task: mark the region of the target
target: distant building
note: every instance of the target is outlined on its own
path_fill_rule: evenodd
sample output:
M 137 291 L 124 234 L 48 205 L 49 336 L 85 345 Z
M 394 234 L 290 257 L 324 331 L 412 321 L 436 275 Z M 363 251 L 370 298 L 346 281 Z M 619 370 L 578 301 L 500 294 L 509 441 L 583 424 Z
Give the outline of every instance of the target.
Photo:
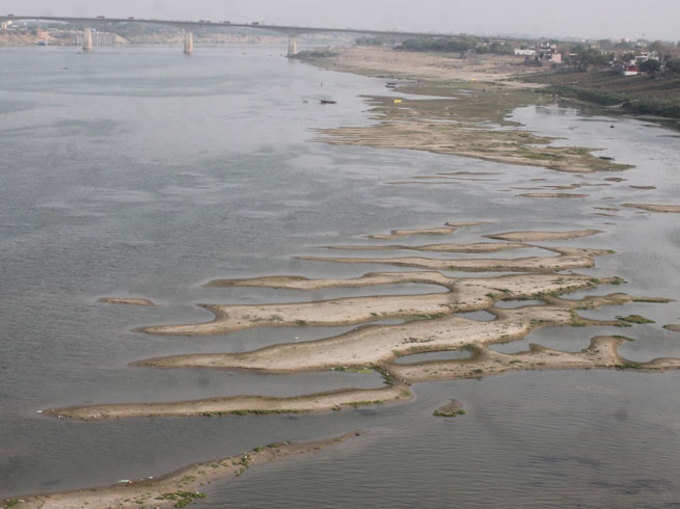
M 623 75 L 626 76 L 637 76 L 639 73 L 639 67 L 635 64 L 628 64 L 623 66 Z
M 638 63 L 637 64 L 651 60 L 655 60 L 659 61 L 660 60 L 659 55 L 655 52 L 648 52 L 644 51 L 640 53 L 642 54 L 636 56 L 635 59 L 635 63 Z
M 514 49 L 514 54 L 518 56 L 525 56 L 525 64 L 536 66 L 543 66 L 544 64 L 559 65 L 563 63 L 563 53 L 557 53 L 557 46 L 549 41 L 543 41 L 536 44 L 535 48 L 520 48 Z
M 563 62 L 563 54 L 561 53 L 553 53 L 551 57 L 550 62 L 553 64 L 562 64 Z

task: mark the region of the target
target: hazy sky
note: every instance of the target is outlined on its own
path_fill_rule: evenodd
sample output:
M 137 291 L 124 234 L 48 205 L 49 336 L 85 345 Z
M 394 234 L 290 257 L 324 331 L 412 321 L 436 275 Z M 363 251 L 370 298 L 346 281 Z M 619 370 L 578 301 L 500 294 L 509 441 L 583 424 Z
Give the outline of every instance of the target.
M 411 30 L 416 31 L 463 32 L 485 34 L 506 33 L 521 33 L 539 35 L 597 37 L 661 38 L 669 40 L 680 40 L 680 0 L 389 0 L 96 0 L 2 0 L 0 7 L 5 13 L 56 15 L 163 17 L 190 19 L 204 18 L 248 22 L 256 20 L 268 23 Z

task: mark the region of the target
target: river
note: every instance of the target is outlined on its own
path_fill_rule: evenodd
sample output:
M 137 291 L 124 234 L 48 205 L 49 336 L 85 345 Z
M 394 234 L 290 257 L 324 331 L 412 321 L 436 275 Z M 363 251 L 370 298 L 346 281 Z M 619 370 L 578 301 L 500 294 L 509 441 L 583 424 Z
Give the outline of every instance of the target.
M 240 278 L 272 274 L 351 277 L 387 267 L 300 262 L 294 255 L 325 254 L 318 246 L 349 243 L 392 228 L 438 226 L 449 220 L 489 220 L 494 222 L 455 232 L 455 242 L 478 242 L 481 235 L 516 229 L 601 229 L 605 233 L 568 244 L 616 249 L 617 255 L 599 258 L 593 277 L 621 275 L 629 284 L 611 291 L 680 298 L 680 222 L 678 216 L 625 209 L 605 217 L 596 208 L 625 202 L 676 203 L 680 192 L 679 134 L 642 120 L 596 116 L 565 106 L 520 108 L 512 117 L 537 133 L 565 138 L 556 142 L 604 148 L 603 154 L 637 166 L 622 175 L 627 181 L 586 190 L 590 197 L 579 200 L 520 199 L 509 189 L 542 177 L 552 184 L 604 183 L 603 173 L 578 177 L 542 169 L 417 152 L 327 145 L 316 141 L 316 129 L 371 123 L 363 95 L 388 95 L 384 80 L 323 70 L 281 57 L 284 47 L 235 46 L 201 49 L 188 59 L 176 48 L 115 48 L 82 55 L 72 48 L 0 49 L 0 497 L 93 486 L 161 474 L 186 464 L 234 454 L 274 441 L 315 439 L 361 428 L 363 437 L 321 454 L 253 469 L 239 479 L 210 486 L 196 507 L 452 507 L 669 507 L 680 499 L 680 374 L 607 371 L 530 372 L 483 379 L 416 385 L 413 403 L 314 415 L 124 420 L 94 424 L 41 417 L 39 409 L 84 403 L 168 401 L 241 394 L 294 395 L 344 387 L 374 387 L 381 383 L 379 375 L 336 372 L 277 375 L 205 370 L 158 370 L 129 367 L 129 362 L 149 357 L 202 352 L 238 352 L 278 343 L 328 337 L 350 327 L 255 329 L 214 337 L 157 337 L 132 331 L 144 325 L 201 321 L 211 316 L 195 304 L 280 302 L 404 292 L 404 287 L 300 292 L 251 288 L 202 288 L 202 283 L 218 277 Z M 620 350 L 633 361 L 680 354 L 680 335 L 661 329 L 666 323 L 680 323 L 680 306 L 637 304 L 582 313 L 597 319 L 638 312 L 656 321 L 624 332 L 638 339 Z M 617 329 L 548 328 L 497 349 L 520 352 L 530 342 L 572 351 L 586 347 L 592 335 L 621 332 Z M 494 172 L 493 178 L 450 185 L 392 185 L 388 182 L 445 171 Z M 450 421 L 433 418 L 432 410 L 453 397 L 463 402 L 468 414 Z M 96 303 L 101 296 L 151 298 L 159 307 L 141 308 Z M 658 189 L 641 191 L 629 185 L 654 185 Z M 321 98 L 333 98 L 337 105 L 320 105 Z M 413 284 L 409 291 L 434 291 Z

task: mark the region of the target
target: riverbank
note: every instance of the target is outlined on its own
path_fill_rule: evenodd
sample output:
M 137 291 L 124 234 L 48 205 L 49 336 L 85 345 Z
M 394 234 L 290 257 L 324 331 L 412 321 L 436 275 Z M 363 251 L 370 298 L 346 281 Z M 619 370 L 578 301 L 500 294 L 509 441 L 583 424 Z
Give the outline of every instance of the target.
M 308 62 L 328 69 L 396 79 L 395 91 L 405 94 L 399 100 L 389 97 L 372 96 L 367 99 L 376 123 L 360 127 L 344 127 L 320 130 L 319 141 L 332 144 L 420 150 L 441 154 L 450 154 L 503 163 L 543 167 L 563 172 L 582 173 L 625 170 L 631 166 L 597 156 L 594 149 L 582 147 L 554 146 L 552 138 L 537 135 L 509 121 L 508 117 L 513 110 L 522 106 L 551 103 L 550 95 L 537 93 L 534 87 L 513 79 L 522 69 L 516 57 L 481 55 L 466 58 L 450 55 L 436 55 L 395 51 L 382 48 L 342 48 L 331 56 L 302 58 Z
M 680 120 L 680 78 L 677 74 L 625 76 L 613 70 L 597 71 L 574 71 L 535 73 L 521 77 L 522 81 L 546 86 L 545 92 L 609 108 L 613 112 L 621 112 L 639 115 L 653 115 Z

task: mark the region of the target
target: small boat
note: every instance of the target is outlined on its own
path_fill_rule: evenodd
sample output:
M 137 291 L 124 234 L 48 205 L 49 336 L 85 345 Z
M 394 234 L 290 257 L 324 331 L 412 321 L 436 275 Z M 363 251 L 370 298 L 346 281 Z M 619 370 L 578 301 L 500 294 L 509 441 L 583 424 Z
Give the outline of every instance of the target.
M 337 104 L 337 101 L 328 99 L 321 99 L 320 102 L 322 104 Z

